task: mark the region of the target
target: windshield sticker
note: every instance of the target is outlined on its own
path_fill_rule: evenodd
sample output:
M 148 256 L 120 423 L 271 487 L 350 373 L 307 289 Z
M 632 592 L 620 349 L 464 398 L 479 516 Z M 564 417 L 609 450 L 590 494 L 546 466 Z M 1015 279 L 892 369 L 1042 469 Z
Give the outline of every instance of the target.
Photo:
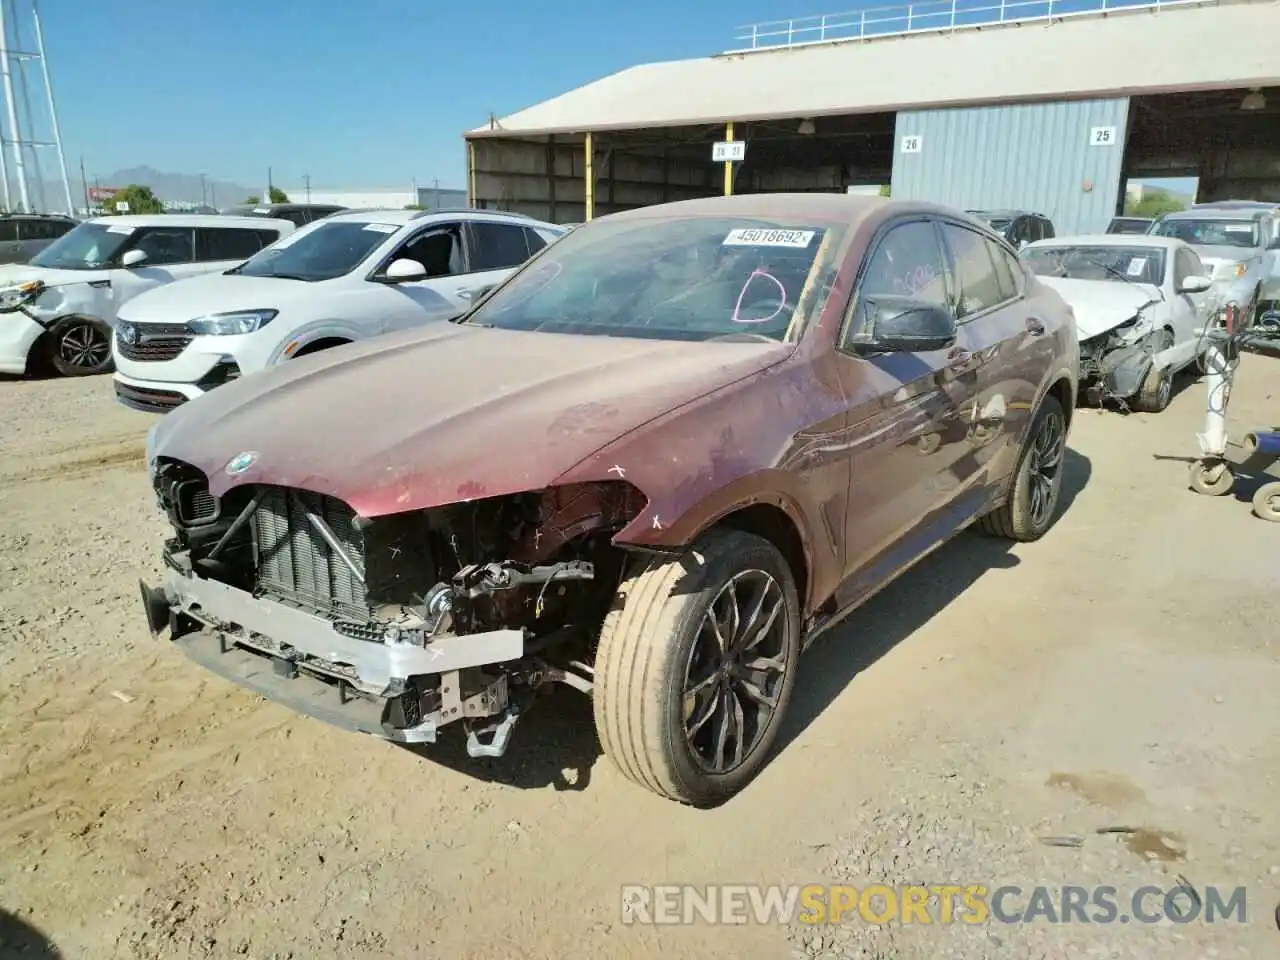
M 750 229 L 734 229 L 726 237 L 722 245 L 737 246 L 770 246 L 803 249 L 809 247 L 817 231 Z
M 1145 257 L 1134 257 L 1129 262 L 1127 269 L 1127 275 L 1130 277 L 1139 277 L 1143 275 L 1147 261 Z
M 252 212 L 256 214 L 266 214 L 271 212 L 269 207 L 255 207 Z
M 1236 225 L 1231 224 L 1223 226 L 1224 232 L 1231 233 L 1252 234 L 1254 229 L 1252 224 L 1244 224 Z
M 127 235 L 133 233 L 135 228 L 133 226 L 125 225 L 114 225 L 107 228 L 107 232 L 117 234 L 123 234 Z
M 386 234 L 394 233 L 399 228 L 394 225 L 379 223 L 368 223 L 363 228 L 364 230 Z

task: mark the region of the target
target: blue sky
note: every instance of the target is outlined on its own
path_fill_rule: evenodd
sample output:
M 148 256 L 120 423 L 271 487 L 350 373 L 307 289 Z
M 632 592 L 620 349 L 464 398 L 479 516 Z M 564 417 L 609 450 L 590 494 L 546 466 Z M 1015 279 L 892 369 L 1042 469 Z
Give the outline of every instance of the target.
M 89 179 L 136 165 L 251 184 L 264 183 L 269 166 L 276 184 L 297 188 L 308 173 L 314 190 L 408 186 L 409 182 L 465 187 L 464 130 L 484 124 L 490 112 L 505 115 L 639 62 L 705 55 L 734 47 L 738 28 L 745 23 L 899 4 L 900 0 L 656 0 L 631 5 L 587 0 L 483 0 L 466 5 L 410 0 L 41 0 L 44 32 L 69 167 L 75 171 L 82 155 Z
M 308 173 L 314 189 L 395 186 L 439 178 L 442 186 L 465 186 L 463 130 L 485 123 L 490 112 L 504 115 L 635 63 L 713 53 L 734 46 L 735 26 L 754 21 L 826 12 L 821 0 L 650 0 L 642 4 L 601 3 L 597 0 L 488 0 L 466 4 L 396 0 L 41 0 L 41 12 L 69 167 L 83 154 L 89 178 L 143 163 L 168 172 L 200 173 L 248 184 L 263 182 L 269 165 L 278 184 L 295 185 Z M 831 9 L 857 7 L 857 2 L 836 0 Z

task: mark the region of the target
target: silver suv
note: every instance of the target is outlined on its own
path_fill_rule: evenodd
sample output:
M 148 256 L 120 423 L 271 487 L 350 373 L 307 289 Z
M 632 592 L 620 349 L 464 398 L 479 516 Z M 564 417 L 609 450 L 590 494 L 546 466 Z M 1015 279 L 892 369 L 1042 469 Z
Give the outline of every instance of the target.
M 1164 215 L 1151 228 L 1151 234 L 1178 238 L 1190 244 L 1212 276 L 1217 294 L 1222 300 L 1236 303 L 1245 309 L 1245 316 L 1254 320 L 1263 305 L 1280 299 L 1280 240 L 1277 236 L 1277 217 L 1271 208 L 1244 206 L 1206 206 Z

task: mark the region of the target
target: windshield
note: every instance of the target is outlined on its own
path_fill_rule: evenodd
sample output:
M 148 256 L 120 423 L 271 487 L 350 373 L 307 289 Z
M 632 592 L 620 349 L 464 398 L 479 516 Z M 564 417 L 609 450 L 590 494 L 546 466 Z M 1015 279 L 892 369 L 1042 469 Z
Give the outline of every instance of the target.
M 1146 283 L 1161 285 L 1165 274 L 1166 251 L 1156 247 L 1125 246 L 1060 246 L 1023 249 L 1021 257 L 1038 276 L 1086 280 Z
M 834 274 L 834 258 L 847 228 L 743 218 L 609 219 L 583 225 L 559 238 L 463 321 L 515 330 L 675 340 L 702 341 L 723 337 L 782 340 L 820 312 Z
M 970 211 L 970 214 L 977 219 L 986 223 L 994 230 L 998 231 L 1004 231 L 1009 227 L 1012 221 L 1011 217 L 992 214 L 980 211 Z
M 346 275 L 362 263 L 375 248 L 400 229 L 397 225 L 366 221 L 342 221 L 338 222 L 322 222 L 284 238 L 257 254 L 232 272 L 247 276 L 284 278 L 315 282 Z
M 1235 219 L 1201 219 L 1180 218 L 1161 221 L 1152 232 L 1160 236 L 1175 237 L 1193 245 L 1204 246 L 1228 246 L 1246 248 L 1254 248 L 1260 245 L 1259 227 L 1256 221 Z
M 129 239 L 135 228 L 130 226 L 88 222 L 79 225 L 53 242 L 29 261 L 31 265 L 48 268 L 78 270 L 100 269 L 106 265 Z

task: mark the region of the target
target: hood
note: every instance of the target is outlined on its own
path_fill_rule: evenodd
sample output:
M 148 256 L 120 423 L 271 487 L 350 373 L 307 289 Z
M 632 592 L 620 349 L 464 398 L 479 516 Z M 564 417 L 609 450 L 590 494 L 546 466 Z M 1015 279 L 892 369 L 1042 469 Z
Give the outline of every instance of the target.
M 75 283 L 88 283 L 109 279 L 109 271 L 104 269 L 96 270 L 70 270 L 46 268 L 27 264 L 12 264 L 0 266 L 0 288 L 12 286 L 39 279 L 48 287 L 58 286 Z
M 316 283 L 269 277 L 253 277 L 212 273 L 181 280 L 151 289 L 128 301 L 120 310 L 120 318 L 132 322 L 169 322 L 182 321 L 213 312 L 226 312 L 238 310 L 278 308 L 288 300 L 316 293 Z
M 1040 282 L 1057 291 L 1071 307 L 1075 315 L 1079 341 L 1082 342 L 1110 330 L 1134 317 L 1144 306 L 1161 300 L 1160 291 L 1154 285 L 1142 283 L 1127 283 L 1119 281 L 1084 280 L 1040 276 Z
M 783 360 L 795 349 L 785 344 L 677 342 L 511 331 L 441 323 L 380 337 L 290 361 L 280 367 L 230 382 L 170 412 L 155 426 L 151 454 L 186 461 L 205 471 L 215 497 L 240 484 L 266 482 L 335 496 L 366 517 L 542 488 L 608 443 L 664 413 Z M 232 477 L 224 470 L 229 461 L 248 451 L 256 455 L 248 469 Z
M 1261 254 L 1256 249 L 1221 245 L 1193 245 L 1193 248 L 1206 268 L 1213 274 L 1221 267 L 1228 264 L 1258 260 Z

